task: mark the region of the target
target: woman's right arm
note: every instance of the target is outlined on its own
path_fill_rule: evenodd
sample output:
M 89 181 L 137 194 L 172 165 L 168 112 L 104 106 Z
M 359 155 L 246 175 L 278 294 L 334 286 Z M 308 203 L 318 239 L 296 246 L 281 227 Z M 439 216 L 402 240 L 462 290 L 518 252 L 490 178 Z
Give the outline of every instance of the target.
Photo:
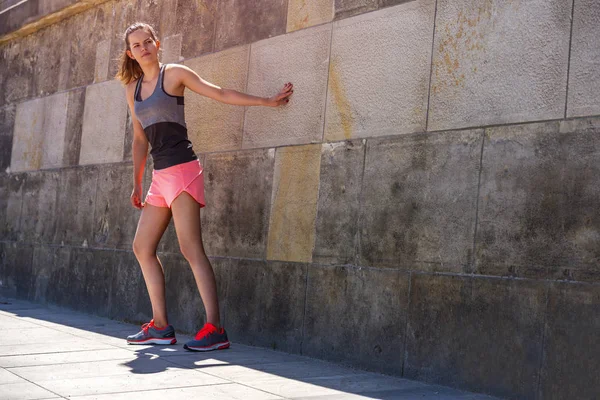
M 139 209 L 143 208 L 142 197 L 142 193 L 143 177 L 149 145 L 142 127 L 135 114 L 134 107 L 134 101 L 135 81 L 127 85 L 126 92 L 127 99 L 130 110 L 133 128 L 132 154 L 134 167 L 133 186 L 133 191 L 131 197 L 131 201 L 133 206 Z

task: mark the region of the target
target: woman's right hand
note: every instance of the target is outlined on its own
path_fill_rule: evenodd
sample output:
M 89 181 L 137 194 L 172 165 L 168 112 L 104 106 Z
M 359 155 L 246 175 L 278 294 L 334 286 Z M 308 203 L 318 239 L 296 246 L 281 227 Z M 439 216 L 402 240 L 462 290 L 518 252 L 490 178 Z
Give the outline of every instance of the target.
M 134 207 L 138 209 L 142 209 L 144 205 L 141 200 L 142 198 L 142 189 L 141 185 L 135 185 L 130 198 L 130 199 L 133 206 Z

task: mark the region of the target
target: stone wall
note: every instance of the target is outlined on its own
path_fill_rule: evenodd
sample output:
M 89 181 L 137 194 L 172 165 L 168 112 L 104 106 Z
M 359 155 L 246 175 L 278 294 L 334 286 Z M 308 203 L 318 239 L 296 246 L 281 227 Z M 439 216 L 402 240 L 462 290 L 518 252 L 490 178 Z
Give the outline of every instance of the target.
M 224 323 L 233 341 L 299 353 L 386 373 L 519 399 L 594 399 L 600 397 L 600 201 L 600 3 L 593 0 L 478 1 L 474 0 L 194 0 L 124 0 L 102 2 L 0 46 L 0 286 L 21 298 L 51 303 L 127 321 L 146 322 L 152 309 L 131 246 L 139 213 L 129 205 L 132 178 L 131 125 L 121 85 L 112 80 L 123 45 L 121 35 L 127 25 L 139 19 L 155 25 L 163 44 L 162 61 L 184 63 L 215 84 L 259 95 L 271 95 L 287 81 L 295 83 L 294 98 L 281 109 L 230 107 L 188 93 L 185 101 L 189 132 L 205 168 L 207 208 L 202 210 L 204 243 L 216 271 Z M 172 225 L 161 243 L 171 323 L 187 333 L 200 327 L 205 316 L 191 272 L 180 254 Z

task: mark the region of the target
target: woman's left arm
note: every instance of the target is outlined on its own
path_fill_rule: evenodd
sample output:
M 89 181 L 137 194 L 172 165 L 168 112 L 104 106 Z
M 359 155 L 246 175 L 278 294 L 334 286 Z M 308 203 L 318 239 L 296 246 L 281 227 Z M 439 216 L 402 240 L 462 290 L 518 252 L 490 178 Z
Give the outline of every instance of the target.
M 290 83 L 286 83 L 281 91 L 277 94 L 268 98 L 259 97 L 243 93 L 230 89 L 222 88 L 204 80 L 195 72 L 189 68 L 183 65 L 177 65 L 174 69 L 176 73 L 176 77 L 181 84 L 193 91 L 199 94 L 213 99 L 226 104 L 244 106 L 267 106 L 276 107 L 287 103 L 293 92 L 293 85 Z

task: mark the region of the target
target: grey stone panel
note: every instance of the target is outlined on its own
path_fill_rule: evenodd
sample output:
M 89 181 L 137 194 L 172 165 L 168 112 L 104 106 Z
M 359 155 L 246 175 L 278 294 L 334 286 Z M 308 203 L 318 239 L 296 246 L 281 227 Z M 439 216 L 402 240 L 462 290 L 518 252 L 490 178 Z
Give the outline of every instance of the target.
M 3 240 L 9 240 L 14 241 L 18 239 L 20 228 L 20 221 L 22 208 L 23 194 L 23 189 L 27 174 L 0 174 L 0 238 Z
M 440 271 L 466 271 L 471 260 L 474 233 L 480 158 L 483 137 L 481 129 L 435 134 L 417 134 L 390 139 L 368 140 L 360 220 L 360 264 L 364 265 Z
M 11 242 L 0 242 L 0 288 L 6 291 L 13 296 L 19 299 L 31 299 L 32 293 L 32 260 L 34 251 L 32 246 L 26 244 Z
M 569 45 L 571 25 L 571 1 L 556 0 L 506 1 L 453 0 L 438 0 L 437 7 L 430 93 L 428 130 L 443 130 L 479 126 L 563 118 L 565 111 Z
M 118 262 L 116 252 L 112 250 L 72 248 L 68 263 L 57 267 L 50 275 L 48 279 L 48 285 L 53 289 L 47 292 L 47 297 L 48 302 L 76 310 L 103 316 L 109 316 L 109 299 L 115 264 Z
M 324 144 L 322 148 L 319 193 L 317 208 L 315 244 L 313 255 L 313 262 L 320 263 L 356 264 L 358 227 L 358 217 L 360 209 L 360 192 L 361 192 L 366 145 L 364 141 L 357 140 L 338 143 Z
M 409 276 L 402 271 L 396 270 L 343 267 L 345 266 L 325 267 L 309 266 L 308 286 L 306 294 L 307 302 L 302 353 L 306 355 L 349 364 L 380 372 L 398 375 L 402 374 L 402 367 L 408 306 Z
M 273 150 L 263 150 L 209 154 L 207 158 L 205 173 L 206 201 L 207 205 L 203 217 L 203 234 L 207 254 L 214 256 L 228 256 L 252 258 L 266 258 L 266 251 L 274 167 L 274 157 Z
M 23 189 L 23 201 L 19 226 L 19 240 L 23 240 L 29 243 L 34 243 L 39 244 L 52 242 L 55 236 L 57 224 L 58 204 L 57 200 L 59 191 L 60 173 L 54 170 L 51 171 L 33 172 L 26 175 L 25 183 Z
M 49 26 L 43 30 L 35 32 L 31 35 L 35 46 L 31 49 L 34 60 L 32 79 L 33 91 L 33 96 L 37 97 L 46 96 L 54 93 L 59 90 L 66 90 L 71 71 L 70 61 L 76 59 L 75 63 L 85 62 L 86 54 L 73 54 L 73 58 L 71 59 L 71 27 L 76 18 L 70 20 L 70 22 L 64 21 Z M 24 40 L 20 38 L 18 40 Z
M 226 274 L 228 278 L 227 292 L 223 299 L 226 316 L 223 324 L 231 341 L 300 354 L 302 339 L 302 328 L 304 315 L 307 265 L 299 263 L 272 262 L 238 259 L 230 259 Z
M 367 12 L 376 10 L 379 4 L 378 4 L 380 0 L 335 0 L 335 19 L 341 19 L 356 15 Z
M 600 34 L 600 2 L 593 0 L 578 0 L 574 2 L 573 23 L 571 44 L 567 113 L 568 117 L 592 115 L 600 115 L 600 67 L 600 46 L 598 38 Z
M 574 274 L 589 271 L 599 272 L 600 250 L 597 244 L 600 237 L 600 216 L 598 212 L 598 192 L 600 172 L 600 118 L 491 128 L 486 131 L 479 203 L 479 214 L 476 245 L 476 271 L 483 274 L 510 274 L 540 279 L 570 278 Z M 593 279 L 593 273 L 586 278 Z
M 129 251 L 115 251 L 116 262 L 110 284 L 111 288 L 110 298 L 109 317 L 114 319 L 137 323 L 145 323 L 150 321 L 152 314 L 151 307 L 145 307 L 150 304 L 142 272 L 133 252 Z
M 600 380 L 598 376 L 600 369 L 600 347 L 598 343 L 598 332 L 600 332 L 600 285 L 566 283 L 552 283 L 549 295 L 547 318 L 545 329 L 544 353 L 540 385 L 539 399 L 597 399 L 600 393 Z
M 0 107 L 0 173 L 4 172 L 11 164 L 11 156 L 13 136 L 13 131 L 15 119 L 16 109 L 15 105 L 9 105 L 4 107 Z
M 68 95 L 67 116 L 64 142 L 63 164 L 66 166 L 74 166 L 79 164 L 79 158 L 81 147 L 83 116 L 85 100 L 85 88 L 71 90 Z
M 53 292 L 62 289 L 53 285 L 51 281 L 54 274 L 61 269 L 68 267 L 70 260 L 71 248 L 59 246 L 36 246 L 33 255 L 32 267 L 31 271 L 33 280 L 32 287 L 31 299 L 36 302 L 44 304 L 48 303 L 50 299 L 57 295 Z
M 139 218 L 140 212 L 131 205 L 130 198 L 133 187 L 133 166 L 126 164 L 109 164 L 98 167 L 98 180 L 94 213 L 94 239 L 92 247 L 106 247 L 130 250 L 132 245 Z
M 546 283 L 532 281 L 436 275 L 415 274 L 412 278 L 410 297 L 410 315 L 408 324 L 404 376 L 408 378 L 457 387 L 513 399 L 533 399 L 537 390 L 542 350 L 542 335 L 547 294 Z
M 0 106 L 11 103 L 15 103 L 23 99 L 29 98 L 33 93 L 33 79 L 35 60 L 35 45 L 32 35 L 22 39 L 12 41 L 1 47 L 0 48 L 0 70 L 4 71 L 0 76 Z
M 184 58 L 190 58 L 214 51 L 215 35 L 216 26 L 221 11 L 218 8 L 218 0 L 204 0 L 202 1 L 177 1 L 177 29 L 182 38 L 180 55 Z M 232 19 L 227 19 L 227 25 L 232 27 L 239 25 L 231 20 L 236 17 L 232 15 L 227 15 L 227 17 Z M 243 7 L 247 2 L 242 2 L 238 1 L 239 7 Z
M 93 244 L 94 216 L 94 212 L 98 179 L 98 168 L 94 167 L 84 167 L 82 168 L 70 168 L 61 170 L 58 184 L 60 188 L 58 192 L 57 207 L 55 218 L 56 222 L 56 233 L 53 242 L 62 245 L 87 246 Z
M 222 0 L 218 2 L 217 17 L 217 21 L 215 43 L 215 51 L 219 51 L 233 46 L 255 42 L 264 39 L 286 33 L 287 5 L 288 2 L 284 0 L 256 0 L 252 1 L 240 0 Z

